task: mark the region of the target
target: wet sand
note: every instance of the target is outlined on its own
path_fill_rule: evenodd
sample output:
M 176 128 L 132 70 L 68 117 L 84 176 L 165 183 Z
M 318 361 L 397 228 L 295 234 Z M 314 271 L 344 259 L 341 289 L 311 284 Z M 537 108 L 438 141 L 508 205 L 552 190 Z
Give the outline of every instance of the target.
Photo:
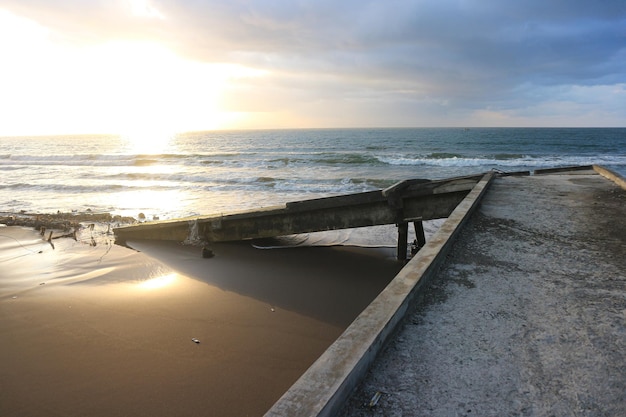
M 215 258 L 203 259 L 198 248 L 165 242 L 127 242 L 137 250 L 103 243 L 91 247 L 86 239 L 73 240 L 67 238 L 53 240 L 54 248 L 31 229 L 4 226 L 0 230 L 0 400 L 1 416 L 129 416 L 229 416 L 262 415 L 397 273 L 401 266 L 389 258 L 393 253 L 341 248 L 310 248 L 258 250 L 245 243 L 214 245 Z

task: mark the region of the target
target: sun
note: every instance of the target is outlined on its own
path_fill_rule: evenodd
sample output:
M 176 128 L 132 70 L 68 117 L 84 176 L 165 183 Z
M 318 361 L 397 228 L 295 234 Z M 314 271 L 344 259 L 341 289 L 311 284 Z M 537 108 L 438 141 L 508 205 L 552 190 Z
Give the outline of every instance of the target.
M 249 79 L 267 76 L 265 71 L 231 63 L 199 61 L 192 57 L 179 54 L 169 45 L 162 44 L 157 41 L 121 39 L 92 43 L 63 42 L 63 37 L 33 21 L 6 12 L 0 9 L 0 54 L 9 65 L 2 68 L 4 76 L 0 78 L 2 124 L 0 130 L 6 134 L 44 134 L 105 133 L 122 135 L 139 148 L 146 149 L 161 147 L 173 133 L 196 130 L 208 130 L 232 126 L 242 116 L 238 112 L 221 108 L 221 103 L 228 103 L 227 96 L 241 81 L 249 85 Z M 132 11 L 136 15 L 157 19 L 163 18 L 148 0 L 130 0 Z M 36 92 L 36 99 L 24 92 Z
M 126 146 L 127 152 L 134 154 L 160 154 L 167 153 L 172 144 L 177 132 L 156 126 L 149 127 L 141 126 L 134 129 L 128 129 L 121 133 L 120 136 Z
M 232 79 L 262 76 L 262 72 L 231 64 L 204 63 L 183 59 L 159 44 L 126 41 L 112 43 L 102 46 L 94 55 L 94 60 L 99 61 L 98 68 L 107 73 L 97 92 L 103 106 L 107 108 L 111 126 L 134 143 L 156 146 L 163 143 L 177 133 L 194 130 L 209 130 L 221 128 L 226 124 L 232 122 L 233 116 L 219 107 L 220 100 Z
M 161 136 L 170 134 L 184 128 L 200 115 L 204 115 L 205 120 L 209 125 L 217 110 L 217 102 L 223 88 L 224 81 L 213 74 L 214 70 L 210 65 L 184 60 L 165 48 L 157 44 L 137 42 L 117 42 L 104 45 L 94 53 L 94 58 L 100 62 L 99 67 L 106 72 L 98 96 L 102 98 L 102 104 L 107 107 L 111 123 L 120 133 L 141 141 L 157 133 Z

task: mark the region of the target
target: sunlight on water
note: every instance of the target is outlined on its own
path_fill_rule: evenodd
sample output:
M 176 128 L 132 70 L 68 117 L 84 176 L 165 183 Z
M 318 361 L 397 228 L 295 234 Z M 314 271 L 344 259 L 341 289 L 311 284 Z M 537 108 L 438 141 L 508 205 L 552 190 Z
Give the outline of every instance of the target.
M 152 124 L 128 114 L 129 122 L 124 136 L 115 135 L 2 138 L 0 150 L 0 208 L 9 211 L 50 212 L 88 210 L 136 217 L 142 212 L 148 221 L 157 216 L 162 220 L 193 215 L 209 215 L 283 204 L 290 201 L 386 188 L 399 180 L 411 178 L 437 179 L 484 172 L 494 168 L 509 172 L 573 165 L 600 164 L 626 175 L 625 129 L 404 129 L 319 129 L 193 132 L 171 136 L 167 120 L 154 119 Z
M 158 289 L 166 287 L 171 285 L 175 282 L 177 278 L 177 274 L 173 273 L 170 274 L 150 279 L 139 284 L 139 287 L 143 289 L 150 290 Z
M 179 190 L 172 190 L 148 189 L 145 188 L 134 191 L 126 191 L 112 195 L 107 196 L 108 202 L 113 204 L 117 208 L 119 213 L 136 217 L 140 211 L 146 215 L 146 220 L 158 220 L 154 216 L 162 216 L 163 214 L 178 211 L 181 207 L 181 203 L 189 199 L 186 192 Z

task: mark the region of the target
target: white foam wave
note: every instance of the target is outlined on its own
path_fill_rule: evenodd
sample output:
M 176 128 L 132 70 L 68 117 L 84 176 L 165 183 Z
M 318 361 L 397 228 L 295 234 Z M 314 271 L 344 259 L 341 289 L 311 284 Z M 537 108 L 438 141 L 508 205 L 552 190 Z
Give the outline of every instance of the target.
M 603 155 L 583 156 L 577 155 L 575 156 L 557 156 L 527 157 L 511 159 L 499 159 L 484 157 L 473 157 L 429 158 L 419 157 L 415 158 L 407 157 L 378 157 L 381 161 L 391 165 L 406 166 L 426 166 L 449 167 L 478 167 L 489 166 L 512 167 L 536 167 L 574 165 L 588 165 L 592 164 L 613 165 L 626 165 L 626 155 Z
M 37 156 L 13 155 L 8 158 L 0 159 L 0 165 L 9 166 L 18 166 L 22 165 L 37 166 L 125 166 L 134 164 L 135 160 L 126 156 L 122 156 L 104 155 L 100 156 L 88 155 L 53 155 Z

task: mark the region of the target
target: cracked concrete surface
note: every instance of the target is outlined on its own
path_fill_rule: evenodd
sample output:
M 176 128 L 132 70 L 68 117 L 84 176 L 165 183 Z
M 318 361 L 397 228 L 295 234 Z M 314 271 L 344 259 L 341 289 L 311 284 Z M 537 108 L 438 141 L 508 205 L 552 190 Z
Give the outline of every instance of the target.
M 466 226 L 441 269 L 424 289 L 422 299 L 405 320 L 400 330 L 377 359 L 360 386 L 348 401 L 340 414 L 345 417 L 375 416 L 626 416 L 626 191 L 590 170 L 560 174 L 498 178 L 491 186 L 480 207 Z M 374 408 L 367 406 L 376 392 L 383 393 Z

